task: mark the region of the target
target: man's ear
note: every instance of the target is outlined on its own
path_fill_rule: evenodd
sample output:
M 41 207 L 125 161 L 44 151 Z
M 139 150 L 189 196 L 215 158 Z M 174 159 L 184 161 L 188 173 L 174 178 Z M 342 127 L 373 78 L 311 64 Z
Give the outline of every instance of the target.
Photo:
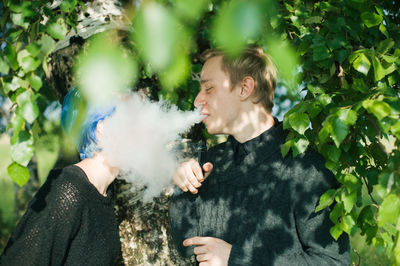
M 240 84 L 241 84 L 240 91 L 240 97 L 242 101 L 243 101 L 247 99 L 252 95 L 254 90 L 255 82 L 253 78 L 249 76 L 245 76 L 242 80 Z

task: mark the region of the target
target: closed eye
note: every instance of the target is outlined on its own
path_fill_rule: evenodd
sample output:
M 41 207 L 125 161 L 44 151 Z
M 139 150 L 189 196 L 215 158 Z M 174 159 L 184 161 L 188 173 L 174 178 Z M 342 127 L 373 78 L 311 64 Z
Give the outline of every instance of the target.
M 213 88 L 214 87 L 209 87 L 205 89 L 205 91 L 208 95 L 210 93 Z

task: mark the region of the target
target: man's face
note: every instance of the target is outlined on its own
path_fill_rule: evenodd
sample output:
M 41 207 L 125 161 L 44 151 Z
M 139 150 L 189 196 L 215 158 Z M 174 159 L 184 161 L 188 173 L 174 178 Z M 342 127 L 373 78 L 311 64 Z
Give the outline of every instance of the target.
M 202 69 L 201 76 L 201 89 L 196 98 L 194 103 L 196 107 L 201 107 L 202 111 L 202 114 L 206 115 L 203 121 L 207 127 L 209 134 L 232 134 L 235 121 L 237 119 L 239 112 L 239 104 L 240 100 L 238 90 L 241 90 L 236 86 L 232 91 L 229 77 L 222 69 L 222 59 L 221 55 L 216 57 L 213 57 L 206 61 Z

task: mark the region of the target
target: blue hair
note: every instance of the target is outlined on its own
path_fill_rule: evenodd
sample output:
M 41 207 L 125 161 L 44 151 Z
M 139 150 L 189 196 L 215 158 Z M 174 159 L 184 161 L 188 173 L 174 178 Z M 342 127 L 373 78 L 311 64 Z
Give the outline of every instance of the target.
M 94 153 L 101 150 L 97 144 L 96 129 L 99 122 L 102 121 L 113 114 L 115 110 L 115 106 L 108 108 L 85 108 L 86 106 L 85 102 L 78 89 L 72 88 L 67 94 L 64 99 L 61 115 L 61 125 L 64 132 L 70 134 L 75 130 L 77 130 L 76 140 L 75 144 L 79 152 L 81 159 L 89 158 L 93 157 Z M 84 119 L 79 122 L 80 116 L 78 115 L 83 115 Z

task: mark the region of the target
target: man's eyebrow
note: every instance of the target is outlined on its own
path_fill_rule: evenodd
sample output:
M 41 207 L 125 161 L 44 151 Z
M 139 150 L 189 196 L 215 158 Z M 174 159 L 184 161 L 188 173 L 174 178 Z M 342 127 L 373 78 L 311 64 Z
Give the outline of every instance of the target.
M 202 84 L 206 83 L 210 81 L 210 79 L 206 79 L 208 80 L 200 80 L 201 85 Z

